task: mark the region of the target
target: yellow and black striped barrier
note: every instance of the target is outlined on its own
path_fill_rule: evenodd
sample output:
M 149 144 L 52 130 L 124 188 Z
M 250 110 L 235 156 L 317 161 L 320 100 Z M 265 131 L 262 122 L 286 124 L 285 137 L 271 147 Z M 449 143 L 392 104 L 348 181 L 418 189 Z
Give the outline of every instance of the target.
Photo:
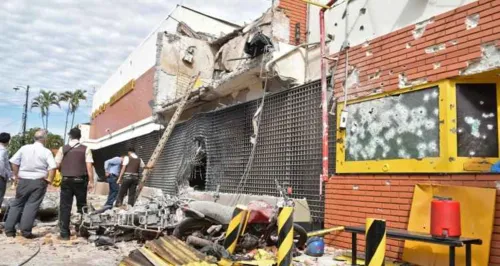
M 365 265 L 370 266 L 379 266 L 384 265 L 385 260 L 386 240 L 386 224 L 385 220 L 375 219 L 371 218 L 367 218 L 366 223 L 366 241 L 365 252 L 366 256 Z
M 248 212 L 246 207 L 241 205 L 237 205 L 234 211 L 232 218 L 230 222 L 226 233 L 226 237 L 224 243 L 224 248 L 231 254 L 233 254 L 236 248 L 239 237 L 241 235 L 242 231 L 245 227 L 247 216 L 247 212 Z
M 278 218 L 278 254 L 277 258 L 278 260 L 277 266 L 288 266 L 292 264 L 293 247 L 294 243 L 293 222 L 293 207 L 283 207 L 280 211 Z

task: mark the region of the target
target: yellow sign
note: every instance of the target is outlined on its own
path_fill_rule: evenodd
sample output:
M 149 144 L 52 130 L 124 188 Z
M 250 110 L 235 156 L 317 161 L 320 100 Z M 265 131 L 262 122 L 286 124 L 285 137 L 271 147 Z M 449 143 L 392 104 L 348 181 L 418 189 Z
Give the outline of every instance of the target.
M 131 91 L 135 88 L 135 79 L 132 79 L 126 84 L 117 92 L 110 98 L 109 104 L 112 105 L 115 103 Z
M 111 106 L 117 102 L 135 88 L 135 79 L 131 79 L 128 83 L 123 86 L 119 91 L 112 95 L 109 102 L 108 103 L 104 103 L 95 110 L 92 114 L 92 119 L 94 119 L 99 115 L 105 111 L 109 104 L 109 106 Z

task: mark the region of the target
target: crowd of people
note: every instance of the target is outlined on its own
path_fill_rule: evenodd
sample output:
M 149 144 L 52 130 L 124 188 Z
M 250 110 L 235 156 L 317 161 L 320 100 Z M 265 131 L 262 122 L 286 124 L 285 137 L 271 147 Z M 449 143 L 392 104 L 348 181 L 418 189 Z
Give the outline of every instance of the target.
M 81 133 L 78 128 L 72 128 L 69 133 L 69 142 L 58 150 L 55 158 L 51 151 L 45 147 L 47 136 L 46 130 L 40 130 L 35 133 L 33 143 L 21 147 L 9 160 L 8 148 L 11 136 L 7 133 L 0 133 L 0 206 L 1 206 L 9 181 L 15 183 L 15 197 L 8 205 L 8 212 L 4 213 L 4 227 L 5 235 L 9 237 L 15 237 L 19 234 L 16 230 L 17 223 L 21 236 L 30 239 L 38 237 L 32 230 L 35 219 L 48 187 L 52 183 L 57 170 L 61 175 L 59 217 L 60 240 L 69 240 L 71 235 L 70 230 L 70 221 L 73 202 L 73 198 L 76 198 L 77 213 L 83 214 L 83 209 L 87 204 L 87 194 L 94 189 L 94 162 L 91 149 L 80 143 Z M 135 152 L 134 148 L 129 148 L 127 153 L 107 160 L 104 165 L 106 180 L 109 184 L 109 194 L 104 208 L 108 209 L 114 206 L 121 206 L 126 195 L 128 194 L 128 205 L 134 205 L 136 197 L 136 191 L 140 178 L 140 171 L 146 167 L 143 161 Z

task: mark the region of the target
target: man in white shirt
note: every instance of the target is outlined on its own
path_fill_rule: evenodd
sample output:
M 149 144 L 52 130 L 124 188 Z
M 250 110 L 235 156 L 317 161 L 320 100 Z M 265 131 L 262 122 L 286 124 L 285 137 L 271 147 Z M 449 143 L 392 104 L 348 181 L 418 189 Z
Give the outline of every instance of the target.
M 134 148 L 128 148 L 128 155 L 124 157 L 122 163 L 122 167 L 117 183 L 121 184 L 120 188 L 116 202 L 116 206 L 121 206 L 124 198 L 127 193 L 128 195 L 128 205 L 133 206 L 135 202 L 137 186 L 138 186 L 140 178 L 140 172 L 146 168 L 144 163 L 142 159 L 138 157 L 136 153 Z
M 35 133 L 34 140 L 36 141 L 32 144 L 23 146 L 10 160 L 12 166 L 14 178 L 18 181 L 16 192 L 16 197 L 10 206 L 5 225 L 5 234 L 9 237 L 15 237 L 16 233 L 15 226 L 20 216 L 20 228 L 22 236 L 26 238 L 35 238 L 36 236 L 32 234 L 32 227 L 40 205 L 45 195 L 48 184 L 52 182 L 57 167 L 51 151 L 44 147 L 47 134 L 45 130 L 40 130 Z

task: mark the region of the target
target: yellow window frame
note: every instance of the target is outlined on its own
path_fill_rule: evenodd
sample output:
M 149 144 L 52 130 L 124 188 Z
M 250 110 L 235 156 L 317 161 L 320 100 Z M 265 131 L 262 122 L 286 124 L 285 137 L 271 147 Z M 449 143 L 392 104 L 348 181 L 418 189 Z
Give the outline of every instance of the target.
M 346 130 L 339 129 L 340 121 L 340 115 L 337 115 L 336 128 L 336 173 L 455 173 L 488 172 L 492 164 L 500 160 L 500 157 L 458 157 L 457 136 L 457 120 L 456 83 L 480 84 L 483 83 L 496 84 L 497 106 L 497 125 L 499 144 L 500 142 L 500 100 L 500 82 L 497 74 L 486 76 L 484 74 L 480 76 L 472 76 L 453 79 L 448 79 L 426 84 L 348 101 L 347 105 L 411 92 L 435 87 L 439 87 L 439 157 L 428 157 L 420 159 L 385 159 L 361 161 L 345 161 L 345 144 Z M 344 107 L 344 103 L 339 103 L 337 107 L 337 114 L 340 114 Z

